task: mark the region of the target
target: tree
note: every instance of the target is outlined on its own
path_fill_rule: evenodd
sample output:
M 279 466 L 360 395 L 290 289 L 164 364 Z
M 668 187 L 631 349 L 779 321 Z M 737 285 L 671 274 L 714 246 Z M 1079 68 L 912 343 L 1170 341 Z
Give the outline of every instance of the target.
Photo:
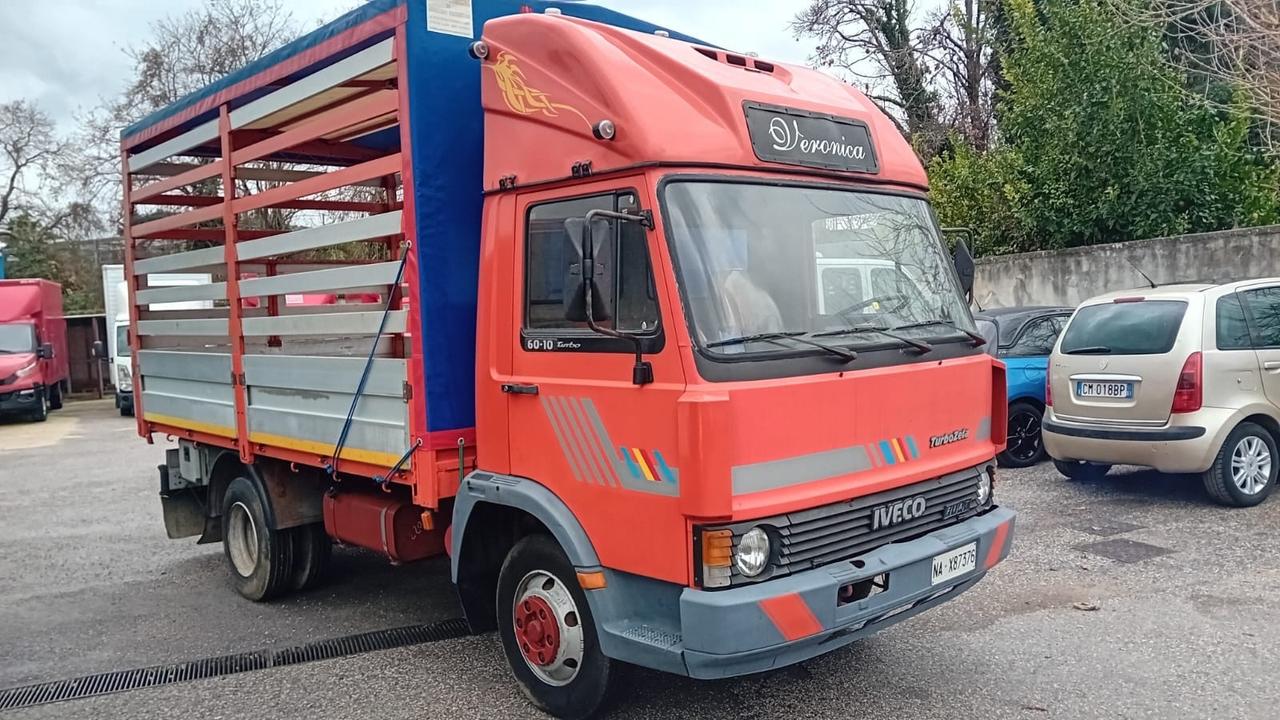
M 1220 114 L 1202 100 L 1183 94 L 1184 77 L 1165 61 L 1158 31 L 1146 25 L 1120 23 L 1103 0 L 1049 0 L 1038 10 L 1031 0 L 1009 0 L 1013 42 L 1002 66 L 1010 88 L 1000 100 L 1002 151 L 1011 155 L 985 161 L 998 179 L 982 181 L 973 158 L 959 151 L 933 165 L 934 175 L 942 181 L 940 213 L 947 223 L 972 219 L 987 248 L 1043 249 L 1119 241 L 1274 222 L 1280 217 L 1277 168 L 1249 146 L 1249 118 L 1239 111 Z M 966 186 L 987 203 L 983 212 L 966 207 L 963 193 L 954 190 Z M 1017 223 L 1008 223 L 1010 200 Z
M 33 212 L 35 208 L 48 208 L 49 202 L 38 190 L 64 149 L 66 144 L 56 135 L 53 121 L 39 108 L 23 99 L 0 104 L 0 234 L 6 233 L 6 225 L 11 216 L 21 212 Z
M 6 275 L 16 278 L 41 278 L 54 280 L 62 285 L 64 310 L 68 314 L 102 310 L 101 273 L 91 253 L 87 252 L 83 243 L 69 239 L 35 216 L 25 212 L 12 215 L 5 241 Z M 72 219 L 82 216 L 82 212 L 74 211 L 68 215 Z M 71 227 L 75 223 L 70 219 L 63 227 Z
M 1186 88 L 1221 110 L 1248 113 L 1259 126 L 1258 139 L 1273 154 L 1280 153 L 1280 4 L 1273 0 L 1154 0 L 1148 4 L 1137 4 L 1124 0 L 1115 0 L 1113 6 L 1119 16 L 1135 24 L 1162 28 L 1170 58 L 1185 70 L 1190 81 Z
M 937 70 L 939 93 L 945 99 L 942 114 L 943 124 L 951 127 L 956 135 L 971 148 L 982 150 L 988 149 L 993 129 L 993 82 L 997 65 L 997 55 L 993 50 L 994 33 L 993 18 L 999 4 L 997 0 L 952 0 L 938 15 L 923 54 Z
M 819 41 L 813 60 L 823 66 L 842 69 L 846 74 L 868 80 L 868 96 L 885 110 L 908 136 L 917 139 L 934 133 L 938 122 L 937 96 L 929 86 L 923 51 L 927 33 L 914 24 L 911 4 L 906 0 L 811 0 L 808 7 L 797 15 L 791 27 L 796 34 L 814 36 Z

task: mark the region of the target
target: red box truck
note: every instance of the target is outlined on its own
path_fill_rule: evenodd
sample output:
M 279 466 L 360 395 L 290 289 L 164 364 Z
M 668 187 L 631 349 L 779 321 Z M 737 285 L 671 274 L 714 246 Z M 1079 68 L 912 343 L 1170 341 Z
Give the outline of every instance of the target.
M 318 580 L 332 539 L 372 548 L 401 563 L 448 552 L 463 611 L 473 630 L 497 629 L 516 679 L 541 709 L 579 718 L 597 710 L 619 662 L 703 679 L 771 670 L 830 651 L 961 595 L 1009 553 L 1015 513 L 994 503 L 995 454 L 1004 447 L 1005 369 L 984 351 L 928 201 L 926 173 L 896 126 L 857 90 L 820 72 L 727 51 L 602 8 L 575 2 L 376 0 L 124 131 L 125 207 L 149 219 L 125 227 L 138 431 L 179 438 L 161 469 L 161 496 L 169 536 L 222 542 L 231 576 L 242 596 L 259 601 L 304 588 Z M 369 294 L 381 302 L 307 306 L 280 300 L 301 293 Z M 263 227 L 274 209 L 341 214 L 332 222 Z M 153 273 L 213 271 L 214 283 L 156 288 Z M 165 302 L 212 300 L 206 311 L 162 309 Z M 223 197 L 182 192 L 194 183 L 226 189 Z
M 66 325 L 62 309 L 61 287 L 57 283 L 39 279 L 0 279 L 0 415 L 10 416 L 17 415 L 39 422 L 46 420 L 49 410 L 61 409 L 65 392 L 69 392 L 69 369 L 67 352 Z

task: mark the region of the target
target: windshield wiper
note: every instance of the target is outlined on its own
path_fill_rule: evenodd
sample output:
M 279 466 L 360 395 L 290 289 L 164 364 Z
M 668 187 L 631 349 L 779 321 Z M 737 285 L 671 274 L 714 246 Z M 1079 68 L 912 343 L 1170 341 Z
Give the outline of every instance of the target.
M 865 333 L 876 333 L 898 341 L 910 346 L 922 354 L 933 351 L 933 346 L 927 343 L 895 334 L 887 329 L 868 325 L 857 326 L 815 333 L 812 337 L 833 337 L 853 335 Z
M 1110 354 L 1112 351 L 1111 347 L 1098 345 L 1100 346 L 1088 346 L 1067 350 L 1063 350 L 1063 354 Z
M 805 335 L 804 331 L 788 331 L 786 332 L 778 332 L 760 333 L 725 339 L 707 343 L 705 347 L 712 348 L 744 344 L 759 341 L 773 342 L 778 345 L 780 340 L 791 340 L 803 344 L 819 348 L 839 357 L 846 362 L 851 362 L 857 358 L 857 353 L 846 349 L 814 341 L 800 336 Z
M 935 319 L 914 323 L 896 326 L 891 329 L 896 330 L 901 330 L 918 328 L 939 325 L 946 327 L 966 335 L 972 342 L 973 347 L 979 347 L 988 343 L 986 338 L 977 333 L 970 331 L 951 322 L 939 319 Z

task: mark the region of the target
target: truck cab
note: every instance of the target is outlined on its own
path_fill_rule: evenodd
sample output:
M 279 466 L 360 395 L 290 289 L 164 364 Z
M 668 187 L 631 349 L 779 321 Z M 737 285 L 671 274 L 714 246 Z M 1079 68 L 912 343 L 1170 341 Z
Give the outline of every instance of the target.
M 994 455 L 1003 445 L 1005 386 L 1002 365 L 985 354 L 927 198 L 927 179 L 910 148 L 885 117 L 855 90 L 818 72 L 561 17 L 536 15 L 490 21 L 473 53 L 481 59 L 486 127 L 485 216 L 480 281 L 477 433 L 480 441 L 478 468 L 461 491 L 454 528 L 464 606 L 489 612 L 486 578 L 470 576 L 467 542 L 457 543 L 470 507 L 530 481 L 553 493 L 588 539 L 594 553 L 573 564 L 601 567 L 603 589 L 587 595 L 605 655 L 703 678 L 749 673 L 797 661 L 845 643 L 960 593 L 1006 554 L 1013 515 L 993 502 Z M 518 585 L 509 598 L 499 580 L 499 626 L 514 604 L 512 665 L 526 661 L 534 688 L 555 683 L 585 659 L 546 648 L 520 630 L 522 603 L 539 602 L 540 590 Z M 539 147 L 543 153 L 512 153 L 511 146 Z
M 34 279 L 0 280 L 0 415 L 18 417 L 38 422 L 46 421 L 49 411 L 60 409 L 69 380 L 65 324 L 62 314 L 61 287 L 50 281 Z

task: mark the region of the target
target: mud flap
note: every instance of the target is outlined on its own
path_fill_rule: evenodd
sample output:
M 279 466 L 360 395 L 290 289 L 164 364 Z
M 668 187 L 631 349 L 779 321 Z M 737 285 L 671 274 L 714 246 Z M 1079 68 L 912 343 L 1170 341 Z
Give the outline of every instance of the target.
M 170 488 L 169 477 L 170 469 L 169 465 L 159 465 L 158 469 L 160 477 L 160 496 L 167 536 L 171 539 L 176 539 L 209 534 L 203 506 L 194 489 L 174 490 Z M 220 523 L 215 523 L 217 528 L 216 533 L 220 539 L 221 532 Z M 202 537 L 200 542 L 212 542 Z

